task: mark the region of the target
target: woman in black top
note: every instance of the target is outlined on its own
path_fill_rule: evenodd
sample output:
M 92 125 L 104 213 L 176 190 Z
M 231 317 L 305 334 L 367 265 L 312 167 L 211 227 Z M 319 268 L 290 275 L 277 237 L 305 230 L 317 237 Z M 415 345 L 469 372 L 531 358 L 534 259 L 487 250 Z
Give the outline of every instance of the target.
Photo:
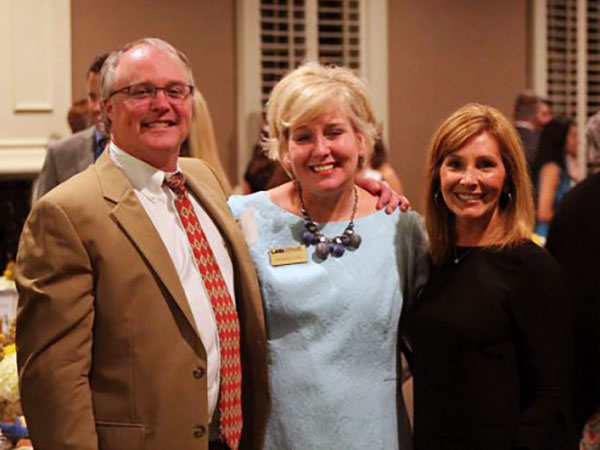
M 529 241 L 534 217 L 530 182 L 521 145 L 511 124 L 494 108 L 472 103 L 458 110 L 445 121 L 434 136 L 428 156 L 426 223 L 434 266 L 429 283 L 413 310 L 408 324 L 414 353 L 415 450 L 567 449 L 569 429 L 569 381 L 571 337 L 565 290 L 558 267 L 549 254 Z

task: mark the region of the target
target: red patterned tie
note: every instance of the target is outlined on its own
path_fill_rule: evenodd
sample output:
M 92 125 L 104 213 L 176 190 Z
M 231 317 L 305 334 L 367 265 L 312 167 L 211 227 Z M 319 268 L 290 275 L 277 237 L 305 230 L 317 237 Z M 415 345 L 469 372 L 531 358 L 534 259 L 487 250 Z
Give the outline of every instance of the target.
M 185 184 L 183 174 L 177 173 L 166 179 L 165 183 L 176 195 L 175 204 L 190 243 L 195 260 L 203 280 L 206 291 L 209 296 L 215 316 L 219 338 L 221 366 L 220 375 L 220 419 L 221 433 L 228 446 L 233 450 L 238 449 L 242 427 L 241 388 L 241 365 L 239 339 L 240 334 L 238 317 L 234 303 L 231 297 L 213 253 L 191 204 Z

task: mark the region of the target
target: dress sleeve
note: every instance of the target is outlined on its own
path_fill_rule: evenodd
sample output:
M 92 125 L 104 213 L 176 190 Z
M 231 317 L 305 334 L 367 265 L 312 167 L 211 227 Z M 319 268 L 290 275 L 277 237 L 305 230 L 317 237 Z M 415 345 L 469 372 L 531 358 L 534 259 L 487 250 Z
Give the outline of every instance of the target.
M 406 282 L 404 288 L 405 301 L 410 305 L 414 302 L 427 282 L 429 277 L 430 262 L 428 248 L 427 236 L 422 218 L 417 212 L 410 213 L 411 219 L 410 235 L 409 233 L 410 244 L 407 248 L 407 256 L 406 260 L 408 264 L 405 271 L 406 275 Z
M 89 256 L 71 221 L 64 210 L 46 198 L 35 204 L 22 232 L 17 259 L 17 285 L 19 293 L 19 304 L 17 320 L 17 343 L 22 407 L 26 417 L 31 437 L 36 448 L 92 450 L 98 449 L 89 376 L 91 364 L 92 334 L 94 315 L 93 273 Z
M 409 212 L 409 226 L 398 234 L 401 238 L 405 232 L 404 238 L 408 241 L 405 250 L 405 256 L 401 260 L 403 265 L 401 269 L 401 277 L 403 284 L 402 288 L 403 292 L 403 303 L 402 312 L 400 320 L 400 330 L 402 338 L 402 343 L 403 350 L 409 360 L 410 360 L 411 347 L 410 340 L 406 332 L 406 322 L 410 315 L 410 311 L 415 302 L 428 280 L 430 271 L 430 260 L 428 246 L 427 236 L 422 218 L 417 212 Z
M 564 449 L 569 448 L 571 425 L 570 402 L 570 388 L 572 347 L 571 320 L 567 294 L 559 267 L 545 251 L 531 245 L 524 256 L 518 277 L 518 293 L 513 296 L 512 312 L 514 316 L 514 325 L 515 344 L 518 359 L 521 390 L 521 412 L 517 437 L 516 449 Z

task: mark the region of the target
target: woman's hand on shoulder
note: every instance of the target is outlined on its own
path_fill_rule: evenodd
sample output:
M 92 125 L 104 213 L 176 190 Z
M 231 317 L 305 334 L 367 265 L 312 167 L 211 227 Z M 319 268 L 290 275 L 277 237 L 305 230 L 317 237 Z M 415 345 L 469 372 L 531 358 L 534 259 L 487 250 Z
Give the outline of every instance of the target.
M 385 207 L 386 214 L 391 214 L 398 208 L 405 212 L 410 209 L 410 202 L 406 197 L 397 193 L 390 188 L 389 184 L 384 181 L 379 181 L 364 177 L 356 177 L 356 184 L 373 195 L 379 197 L 376 207 L 379 210 Z

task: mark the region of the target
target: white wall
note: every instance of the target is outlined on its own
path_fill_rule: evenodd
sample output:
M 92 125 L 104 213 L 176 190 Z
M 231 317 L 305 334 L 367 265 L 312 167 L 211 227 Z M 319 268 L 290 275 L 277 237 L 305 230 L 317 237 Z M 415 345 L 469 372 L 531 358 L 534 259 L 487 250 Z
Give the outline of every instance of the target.
M 66 119 L 71 102 L 71 51 L 70 0 L 1 0 L 0 8 L 0 176 L 33 175 L 39 171 L 43 162 L 48 137 L 55 132 L 66 136 L 70 133 Z

